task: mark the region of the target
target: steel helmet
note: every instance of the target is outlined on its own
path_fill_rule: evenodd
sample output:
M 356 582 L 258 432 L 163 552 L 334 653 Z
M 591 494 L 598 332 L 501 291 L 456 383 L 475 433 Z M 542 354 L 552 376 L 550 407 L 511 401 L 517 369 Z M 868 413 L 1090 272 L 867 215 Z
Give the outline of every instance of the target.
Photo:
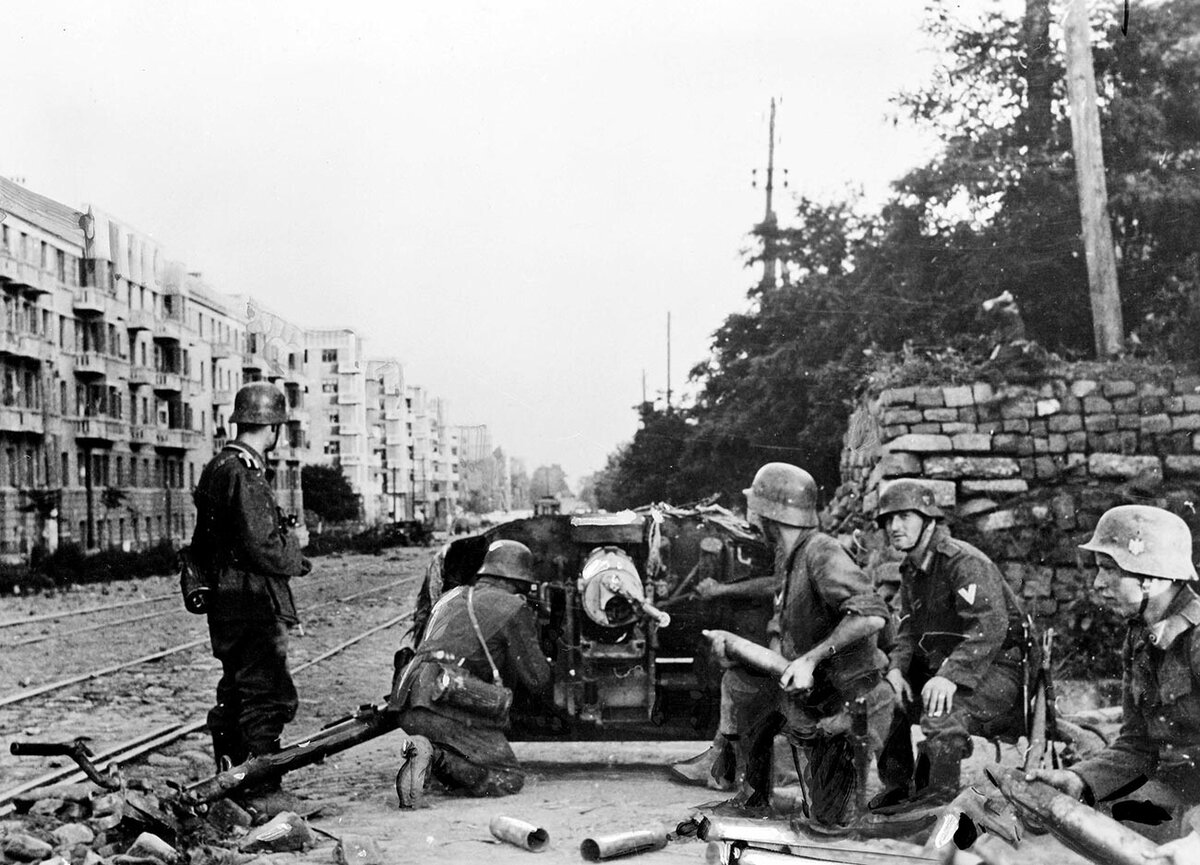
M 229 419 L 231 423 L 269 426 L 283 423 L 287 418 L 286 400 L 282 391 L 270 383 L 261 381 L 247 384 L 238 391 L 235 397 L 233 411 Z
M 787 463 L 775 462 L 763 465 L 756 474 L 751 487 L 744 490 L 749 511 L 780 523 L 796 527 L 814 527 L 819 524 L 817 513 L 817 488 L 813 477 L 801 468 Z
M 494 576 L 506 579 L 535 583 L 533 554 L 527 546 L 515 540 L 496 540 L 490 544 L 477 574 Z
M 891 483 L 882 489 L 877 509 L 876 523 L 881 524 L 889 516 L 895 513 L 906 511 L 912 511 L 933 519 L 941 519 L 945 514 L 936 504 L 934 492 L 927 486 L 919 481 L 910 479 L 901 479 Z
M 1141 576 L 1193 582 L 1199 578 L 1192 560 L 1192 536 L 1189 528 L 1182 518 L 1164 509 L 1145 505 L 1122 505 L 1110 509 L 1101 516 L 1089 541 L 1078 546 L 1082 549 L 1110 556 L 1122 570 Z

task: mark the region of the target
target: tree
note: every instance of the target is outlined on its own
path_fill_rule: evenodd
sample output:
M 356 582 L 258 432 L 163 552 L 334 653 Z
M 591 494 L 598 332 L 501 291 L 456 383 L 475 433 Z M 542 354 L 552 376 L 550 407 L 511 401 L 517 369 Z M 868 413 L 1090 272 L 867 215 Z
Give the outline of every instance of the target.
M 571 491 L 566 481 L 566 473 L 558 463 L 548 466 L 539 466 L 534 472 L 529 482 L 529 491 L 531 496 L 535 498 L 550 496 L 571 495 Z
M 349 483 L 338 468 L 333 466 L 304 465 L 301 472 L 301 481 L 305 507 L 327 522 L 342 522 L 360 519 L 360 502 Z

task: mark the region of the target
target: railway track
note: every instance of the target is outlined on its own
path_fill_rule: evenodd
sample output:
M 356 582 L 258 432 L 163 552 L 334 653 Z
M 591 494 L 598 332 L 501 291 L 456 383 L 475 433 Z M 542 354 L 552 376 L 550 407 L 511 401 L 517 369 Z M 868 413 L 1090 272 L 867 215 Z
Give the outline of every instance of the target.
M 0 690 L 0 736 L 5 742 L 0 758 L 0 807 L 23 789 L 75 776 L 75 764 L 63 765 L 46 775 L 46 760 L 10 757 L 7 746 L 8 740 L 69 741 L 81 735 L 92 736 L 102 766 L 114 761 L 124 763 L 167 749 L 207 750 L 207 737 L 186 740 L 202 730 L 220 667 L 207 653 L 208 639 L 203 619 L 184 613 L 180 616 L 137 616 L 79 629 L 64 627 L 48 637 L 58 644 L 82 643 L 75 655 L 88 658 L 91 665 L 48 677 L 40 684 L 11 688 L 12 675 L 3 677 L 10 687 Z M 294 635 L 289 651 L 302 699 L 295 727 L 320 728 L 332 712 L 341 714 L 364 700 L 361 691 L 348 683 L 344 693 L 337 686 L 355 676 L 337 669 L 337 658 L 364 643 L 371 644 L 370 676 L 383 684 L 370 700 L 381 698 L 391 668 L 377 669 L 398 643 L 404 622 L 410 618 L 426 555 L 425 551 L 390 560 L 364 556 L 366 570 L 342 564 L 325 580 L 293 583 L 305 628 Z M 41 669 L 56 667 L 43 645 L 29 641 L 15 649 L 25 663 L 35 651 L 41 654 Z M 103 629 L 122 626 L 134 632 L 134 639 L 109 640 Z M 305 686 L 310 675 L 316 675 L 326 686 Z M 133 604 L 113 604 L 104 612 L 125 610 Z M 176 640 L 179 622 L 189 639 Z M 14 653 L 5 649 L 6 668 Z

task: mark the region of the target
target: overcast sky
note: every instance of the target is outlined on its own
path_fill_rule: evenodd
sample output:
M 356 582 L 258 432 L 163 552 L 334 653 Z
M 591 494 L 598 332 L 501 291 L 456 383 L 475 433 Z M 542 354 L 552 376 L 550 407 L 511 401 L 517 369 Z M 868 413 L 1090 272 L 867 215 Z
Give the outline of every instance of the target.
M 919 32 L 920 0 L 746 2 L 565 2 L 352 3 L 90 2 L 6 4 L 0 32 L 0 173 L 72 206 L 92 202 L 151 235 L 219 290 L 250 293 L 303 326 L 349 326 L 366 336 L 371 355 L 400 357 L 409 379 L 448 399 L 452 423 L 488 423 L 495 441 L 530 465 L 561 463 L 573 485 L 635 431 L 644 369 L 651 398 L 666 387 L 666 317 L 672 312 L 673 387 L 678 391 L 727 313 L 743 310 L 755 275 L 741 266 L 748 230 L 763 216 L 763 193 L 750 187 L 751 169 L 766 166 L 768 100 L 780 97 L 776 166 L 789 169 L 790 191 L 828 197 L 851 185 L 876 196 L 930 149 L 914 129 L 890 123 L 888 97 L 923 80 L 936 60 Z M 787 222 L 787 192 L 775 208 Z

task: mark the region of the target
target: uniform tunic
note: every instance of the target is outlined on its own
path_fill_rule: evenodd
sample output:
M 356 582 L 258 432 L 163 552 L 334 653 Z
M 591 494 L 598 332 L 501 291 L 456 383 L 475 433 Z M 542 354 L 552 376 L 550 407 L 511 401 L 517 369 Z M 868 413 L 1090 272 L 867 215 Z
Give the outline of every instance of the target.
M 812 797 L 812 814 L 819 822 L 841 823 L 852 800 L 854 771 L 849 748 L 838 750 L 849 725 L 848 702 L 865 697 L 871 751 L 877 751 L 887 730 L 892 702 L 890 687 L 881 679 L 887 658 L 878 647 L 876 634 L 843 647 L 832 657 L 819 659 L 814 672 L 814 685 L 809 692 L 778 692 L 777 710 L 752 725 L 747 782 L 762 797 L 770 791 L 770 744 L 776 732 L 783 732 L 795 747 L 842 754 L 834 767 L 825 762 L 818 778 L 805 766 L 806 783 Z M 891 613 L 868 579 L 835 538 L 813 530 L 800 538 L 795 548 L 776 562 L 782 581 L 769 631 L 779 636 L 782 654 L 791 661 L 826 639 L 847 615 L 875 616 L 886 620 Z
M 238 763 L 249 754 L 268 753 L 276 747 L 284 725 L 293 718 L 299 701 L 287 667 L 285 630 L 298 621 L 288 577 L 306 574 L 310 566 L 301 553 L 297 539 L 284 527 L 274 493 L 266 477 L 263 459 L 254 449 L 235 439 L 227 445 L 203 470 L 194 494 L 198 515 L 190 553 L 202 571 L 216 578 L 209 600 L 208 621 L 214 656 L 221 660 L 223 672 L 217 688 L 217 705 L 209 712 L 208 724 L 220 749 Z
M 492 672 L 467 610 L 468 587 L 462 586 L 448 592 L 435 604 L 411 667 L 402 681 L 408 684 L 407 692 L 392 697 L 403 707 L 399 724 L 407 733 L 427 736 L 442 752 L 434 767 L 434 773 L 446 786 L 479 796 L 513 794 L 523 787 L 524 774 L 498 723 L 438 701 L 432 689 L 423 686 L 434 678 L 421 675 L 421 666 L 435 663 L 434 653 L 461 661 L 464 668 L 483 682 L 492 682 Z M 522 597 L 488 576 L 481 576 L 475 586 L 473 604 L 479 628 L 505 685 L 538 698 L 546 694 L 553 675 L 540 647 L 535 616 Z
M 1200 599 L 1189 585 L 1178 593 L 1162 622 L 1150 627 L 1140 621 L 1130 627 L 1124 646 L 1123 719 L 1118 738 L 1110 747 L 1070 768 L 1084 779 L 1094 800 L 1114 800 L 1136 791 L 1135 798 L 1160 803 L 1175 818 L 1166 833 L 1145 833 L 1157 838 L 1176 837 L 1200 826 L 1194 807 L 1200 804 Z M 1191 821 L 1181 818 L 1191 808 Z M 1120 811 L 1114 806 L 1113 817 L 1119 817 Z
M 994 563 L 976 547 L 952 537 L 944 526 L 936 526 L 919 567 L 907 559 L 901 564 L 900 613 L 897 644 L 890 657 L 890 667 L 903 673 L 914 693 L 907 712 L 900 712 L 880 759 L 879 774 L 887 787 L 907 787 L 914 768 L 910 725 L 919 721 L 926 736 L 925 748 L 932 758 L 943 757 L 954 768 L 967 751 L 970 735 L 992 736 L 1002 733 L 1020 733 L 1024 715 L 1021 705 L 1023 641 L 1023 611 Z M 931 677 L 945 677 L 957 686 L 951 710 L 936 718 L 923 713 L 921 691 Z

